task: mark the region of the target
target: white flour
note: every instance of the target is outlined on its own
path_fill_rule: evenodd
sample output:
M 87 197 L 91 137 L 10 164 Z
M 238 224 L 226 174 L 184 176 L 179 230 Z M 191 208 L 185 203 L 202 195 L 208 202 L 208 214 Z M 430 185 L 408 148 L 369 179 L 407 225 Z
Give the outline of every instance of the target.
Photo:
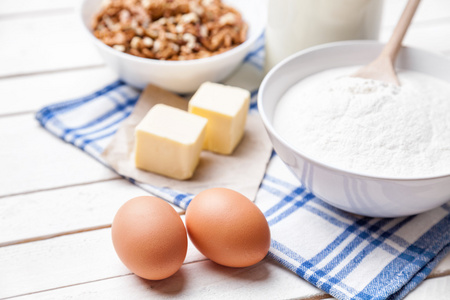
M 277 106 L 274 117 L 274 126 L 284 139 L 300 151 L 317 160 L 340 168 L 365 174 L 388 177 L 407 178 L 450 174 L 450 84 L 427 75 L 411 71 L 402 71 L 398 73 L 402 86 L 398 87 L 377 81 L 341 76 L 352 73 L 358 68 L 340 68 L 319 73 L 299 82 L 285 93 Z

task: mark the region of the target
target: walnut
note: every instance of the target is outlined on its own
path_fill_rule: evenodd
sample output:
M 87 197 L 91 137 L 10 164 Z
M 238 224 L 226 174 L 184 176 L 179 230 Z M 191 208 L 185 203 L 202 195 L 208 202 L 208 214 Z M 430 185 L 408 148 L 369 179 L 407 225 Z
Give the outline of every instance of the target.
M 94 35 L 106 44 L 119 51 L 140 57 L 165 60 L 187 60 L 208 57 L 227 51 L 244 42 L 247 36 L 248 26 L 243 20 L 239 12 L 217 0 L 104 0 L 101 11 L 95 17 L 92 24 Z

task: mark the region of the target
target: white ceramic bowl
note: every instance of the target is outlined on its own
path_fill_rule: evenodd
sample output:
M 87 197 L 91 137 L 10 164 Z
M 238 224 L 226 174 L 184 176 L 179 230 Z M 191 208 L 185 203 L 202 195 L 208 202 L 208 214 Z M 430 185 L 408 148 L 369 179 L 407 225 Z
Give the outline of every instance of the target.
M 297 53 L 278 64 L 266 75 L 259 90 L 258 107 L 263 121 L 273 144 L 275 150 L 280 157 L 289 167 L 307 189 L 326 202 L 341 209 L 361 215 L 377 217 L 393 217 L 410 215 L 420 213 L 439 206 L 450 200 L 450 174 L 444 176 L 417 178 L 393 178 L 369 176 L 333 167 L 311 158 L 297 150 L 278 134 L 272 125 L 273 115 L 278 101 L 285 91 L 300 80 L 314 73 L 328 69 L 354 65 L 363 65 L 373 60 L 381 51 L 383 45 L 374 41 L 346 41 L 317 46 Z M 450 60 L 440 55 L 413 48 L 403 48 L 399 54 L 397 62 L 398 67 L 428 74 L 450 82 Z
M 241 12 L 242 16 L 249 26 L 248 37 L 244 43 L 224 53 L 207 58 L 185 61 L 165 61 L 143 58 L 120 52 L 104 44 L 93 35 L 90 28 L 93 17 L 100 9 L 102 0 L 83 0 L 80 5 L 78 11 L 82 27 L 92 41 L 107 64 L 127 83 L 138 88 L 143 89 L 147 84 L 151 83 L 171 91 L 179 93 L 187 93 L 194 92 L 203 82 L 208 81 L 218 82 L 223 80 L 235 70 L 249 52 L 254 43 L 262 33 L 265 25 L 265 10 L 260 0 L 223 0 L 223 2 L 232 6 Z

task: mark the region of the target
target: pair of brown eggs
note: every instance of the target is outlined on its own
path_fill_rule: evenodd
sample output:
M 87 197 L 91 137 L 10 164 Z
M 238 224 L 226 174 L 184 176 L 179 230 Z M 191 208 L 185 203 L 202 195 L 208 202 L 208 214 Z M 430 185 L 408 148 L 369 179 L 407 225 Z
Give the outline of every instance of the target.
M 186 227 L 177 212 L 165 201 L 156 197 L 144 196 L 134 198 L 125 203 L 117 212 L 112 225 L 112 239 L 114 247 L 119 257 L 126 267 L 139 276 L 146 279 L 157 280 L 169 277 L 178 271 L 185 259 L 188 245 L 187 234 L 197 249 L 209 259 L 219 264 L 230 267 L 245 267 L 255 264 L 260 261 L 267 255 L 270 245 L 270 230 L 266 219 L 257 206 L 242 194 L 226 188 L 213 188 L 202 191 L 193 198 L 186 211 Z

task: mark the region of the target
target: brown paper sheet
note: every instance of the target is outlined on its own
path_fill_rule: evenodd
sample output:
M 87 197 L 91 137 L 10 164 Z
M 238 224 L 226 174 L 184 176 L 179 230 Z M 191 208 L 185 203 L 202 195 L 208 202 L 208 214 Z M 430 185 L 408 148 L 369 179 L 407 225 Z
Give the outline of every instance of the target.
M 131 115 L 124 121 L 114 136 L 112 141 L 106 148 L 102 155 L 103 159 L 117 172 L 123 176 L 130 177 L 140 182 L 160 187 L 166 187 L 182 192 L 196 194 L 205 189 L 215 187 L 226 187 L 237 191 L 254 200 L 261 181 L 265 173 L 266 167 L 271 155 L 272 147 L 259 115 L 252 113 L 248 115 L 244 137 L 231 156 L 221 155 L 206 151 L 202 151 L 199 164 L 192 178 L 182 181 L 137 169 L 134 163 L 134 144 L 135 140 L 134 129 L 151 107 L 158 103 L 162 103 L 187 110 L 188 100 L 150 84 L 142 93 Z

